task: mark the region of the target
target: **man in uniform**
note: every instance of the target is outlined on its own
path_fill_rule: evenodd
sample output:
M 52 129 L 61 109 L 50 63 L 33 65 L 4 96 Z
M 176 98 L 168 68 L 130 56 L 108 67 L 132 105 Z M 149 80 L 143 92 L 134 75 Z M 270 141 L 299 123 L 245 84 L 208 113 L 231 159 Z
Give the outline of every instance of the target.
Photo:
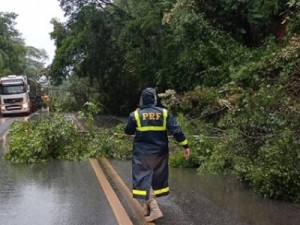
M 168 159 L 169 153 L 167 132 L 173 135 L 175 139 L 184 149 L 184 155 L 187 160 L 190 156 L 190 151 L 187 140 L 180 127 L 169 111 L 163 108 L 157 106 L 157 98 L 155 89 L 151 88 L 147 88 L 141 93 L 140 104 L 140 108 L 130 114 L 125 129 L 125 133 L 129 135 L 135 135 L 133 143 L 132 168 L 133 188 L 133 197 L 146 200 L 143 209 L 143 210 L 147 223 L 163 217 L 162 213 L 156 201 L 156 197 L 164 196 L 169 194 L 168 177 Z

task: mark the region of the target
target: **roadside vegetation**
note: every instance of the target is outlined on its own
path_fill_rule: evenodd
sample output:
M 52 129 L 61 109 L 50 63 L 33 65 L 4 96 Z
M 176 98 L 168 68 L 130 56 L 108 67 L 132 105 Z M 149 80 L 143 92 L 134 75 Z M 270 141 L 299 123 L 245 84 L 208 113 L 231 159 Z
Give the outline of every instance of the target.
M 273 1 L 251 0 L 242 1 L 226 0 L 211 1 L 179 0 L 147 0 L 106 1 L 60 0 L 61 6 L 69 19 L 65 24 L 52 19 L 53 29 L 51 36 L 58 48 L 48 75 L 57 88 L 53 91 L 52 102 L 63 102 L 63 110 L 77 111 L 85 102 L 93 102 L 102 109 L 101 113 L 119 115 L 126 115 L 137 107 L 140 92 L 147 86 L 156 87 L 160 98 L 160 104 L 169 109 L 176 115 L 191 144 L 192 156 L 188 163 L 183 159 L 181 149 L 173 142 L 170 165 L 180 167 L 196 167 L 200 173 L 234 173 L 242 181 L 250 185 L 254 191 L 265 197 L 296 202 L 300 202 L 300 97 L 300 2 L 293 0 L 277 0 Z M 56 145 L 56 150 L 46 150 L 58 158 L 72 158 L 61 155 L 65 148 L 73 151 L 73 158 L 97 157 L 105 155 L 121 158 L 130 158 L 130 140 L 124 138 L 122 125 L 107 130 L 94 132 L 92 136 L 85 134 L 69 142 L 73 147 Z M 49 122 L 42 126 L 14 125 L 13 129 L 23 130 L 26 126 L 36 130 L 31 138 L 36 138 L 47 126 L 52 132 L 55 122 Z M 35 142 L 40 148 L 50 141 L 45 135 L 46 142 Z M 74 145 L 81 149 L 89 147 L 87 151 L 76 151 Z M 60 126 L 54 129 L 64 134 L 64 129 Z M 11 152 L 11 160 L 16 159 Z M 20 148 L 16 141 L 15 148 Z M 30 131 L 21 135 L 29 135 Z
M 0 77 L 15 74 L 17 75 L 24 74 L 33 79 L 37 79 L 38 75 L 45 74 L 46 70 L 46 62 L 48 59 L 48 55 L 44 49 L 38 49 L 32 46 L 26 46 L 24 41 L 19 31 L 15 29 L 17 14 L 10 12 L 0 12 Z
M 73 119 L 63 112 L 56 111 L 48 115 L 43 115 L 37 118 L 26 121 L 15 121 L 12 125 L 8 133 L 9 139 L 8 151 L 4 155 L 5 159 L 15 163 L 42 163 L 57 159 L 68 160 L 80 160 L 84 159 L 104 157 L 122 159 L 129 159 L 131 156 L 131 147 L 129 141 L 123 141 L 127 138 L 122 134 L 123 127 L 117 126 L 108 128 L 95 126 L 95 121 L 89 116 L 92 114 L 87 114 L 80 112 L 81 123 L 87 127 L 83 130 L 78 127 L 78 121 L 75 122 Z

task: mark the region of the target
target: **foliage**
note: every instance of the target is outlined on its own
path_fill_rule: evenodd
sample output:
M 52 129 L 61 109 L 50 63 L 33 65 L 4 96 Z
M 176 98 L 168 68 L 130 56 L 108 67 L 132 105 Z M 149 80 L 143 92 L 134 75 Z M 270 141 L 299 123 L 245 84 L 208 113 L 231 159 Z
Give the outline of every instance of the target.
M 80 139 L 80 135 L 76 135 L 76 130 L 74 126 L 71 122 L 66 120 L 61 114 L 56 114 L 48 118 L 44 118 L 34 121 L 24 121 L 14 122 L 9 132 L 10 141 L 9 145 L 9 149 L 4 158 L 13 162 L 44 162 L 49 160 L 52 158 L 56 158 L 61 156 L 62 152 L 66 152 L 68 149 L 72 149 L 73 145 L 76 141 Z M 71 146 L 67 149 L 66 146 Z
M 33 78 L 36 80 L 37 80 L 38 76 L 44 73 L 45 71 L 45 65 L 48 58 L 47 52 L 43 49 L 38 49 L 34 47 L 30 46 L 26 46 L 26 50 L 25 69 L 24 74 L 28 74 L 32 76 L 30 77 Z
M 185 108 L 199 112 L 192 115 L 198 115 L 197 122 L 193 123 L 196 127 L 190 127 L 190 129 L 201 134 L 192 141 L 192 148 L 197 156 L 200 166 L 198 170 L 202 173 L 226 173 L 234 172 L 239 178 L 252 186 L 254 191 L 268 197 L 299 202 L 299 154 L 299 123 L 300 119 L 297 112 L 299 108 L 299 63 L 292 62 L 290 70 L 282 70 L 275 83 L 273 79 L 262 78 L 258 90 L 243 90 L 235 84 L 225 86 L 213 95 L 213 98 L 208 98 L 210 92 L 203 92 L 203 88 L 195 89 L 193 93 L 188 93 L 179 99 L 185 99 Z M 227 102 L 225 111 L 215 116 L 209 119 L 200 115 L 219 102 Z M 285 48 L 284 56 L 293 55 L 295 48 Z M 273 56 L 272 61 L 277 57 L 283 56 L 283 52 L 277 52 L 277 56 Z M 206 99 L 213 100 L 205 105 Z M 202 99 L 194 103 L 198 98 Z M 175 163 L 174 165 L 180 165 L 180 163 Z M 179 161 L 175 157 L 175 162 Z
M 288 11 L 287 16 L 287 22 L 289 23 L 288 30 L 289 34 L 292 35 L 295 33 L 299 34 L 300 30 L 300 17 L 299 13 L 300 9 L 300 2 L 296 0 L 289 0 L 287 4 Z
M 87 127 L 89 134 L 89 135 L 94 136 L 95 134 L 94 124 L 95 124 L 94 116 L 102 110 L 94 103 L 92 102 L 86 102 L 83 106 L 81 111 L 79 111 L 79 116 L 84 117 L 85 119 L 85 127 Z
M 25 50 L 24 42 L 21 37 L 19 32 L 15 28 L 15 20 L 17 16 L 15 13 L 4 13 L 0 12 L 0 75 L 5 75 L 13 73 L 19 74 L 23 71 L 25 66 L 24 61 L 26 53 L 26 48 Z
M 68 23 L 63 24 L 53 20 L 54 31 L 50 34 L 57 46 L 57 51 L 50 72 L 53 82 L 58 84 L 74 74 L 80 77 L 87 77 L 98 91 L 104 97 L 102 103 L 113 112 L 126 114 L 136 107 L 137 101 L 133 103 L 132 99 L 137 99 L 142 89 L 149 86 L 155 86 L 162 92 L 167 89 L 175 89 L 179 94 L 191 90 L 199 85 L 212 86 L 221 86 L 233 80 L 241 81 L 248 85 L 254 85 L 256 73 L 264 68 L 266 56 L 275 48 L 265 47 L 272 45 L 264 44 L 274 42 L 274 34 L 280 15 L 284 11 L 285 3 L 281 1 L 269 2 L 265 3 L 261 0 L 249 1 L 208 1 L 180 0 L 140 1 L 132 0 L 109 2 L 103 7 L 106 2 L 62 0 L 61 5 L 66 14 L 70 15 Z M 247 48 L 243 44 L 247 46 L 256 46 L 259 50 Z M 245 41 L 239 41 L 244 34 Z
M 75 77 L 86 78 L 99 94 L 97 101 L 106 107 L 108 112 L 127 114 L 131 109 L 136 107 L 141 90 L 149 86 L 156 87 L 161 96 L 161 103 L 176 114 L 190 142 L 193 156 L 190 162 L 185 162 L 180 151 L 174 150 L 171 155 L 171 166 L 199 166 L 199 172 L 224 173 L 234 172 L 242 180 L 249 183 L 257 193 L 274 198 L 299 201 L 299 178 L 297 163 L 299 152 L 299 101 L 300 85 L 299 81 L 300 63 L 299 59 L 300 41 L 299 36 L 300 26 L 299 1 L 291 0 L 277 0 L 273 1 L 253 0 L 236 1 L 232 0 L 197 1 L 193 0 L 141 0 L 115 1 L 104 6 L 104 1 L 84 1 L 60 0 L 62 7 L 66 14 L 70 15 L 68 23 L 63 24 L 53 21 L 54 29 L 51 35 L 58 47 L 51 71 L 52 80 L 58 83 Z M 122 138 L 115 135 L 110 136 L 120 138 L 93 144 L 95 151 L 97 145 L 104 144 L 113 147 L 113 140 L 120 145 Z M 85 84 L 81 89 L 88 90 L 89 85 Z M 182 119 L 182 112 L 189 120 Z
M 174 167 L 182 167 L 197 168 L 199 165 L 199 161 L 197 151 L 195 151 L 195 149 L 197 145 L 195 140 L 198 139 L 192 137 L 193 134 L 197 134 L 196 126 L 190 121 L 186 119 L 183 115 L 184 114 L 179 114 L 176 118 L 177 123 L 179 124 L 182 130 L 189 139 L 189 145 L 192 150 L 193 148 L 193 151 L 191 151 L 191 155 L 189 161 L 184 158 L 182 146 L 178 145 L 178 143 L 173 139 L 170 140 L 170 150 L 171 148 L 170 155 L 170 165 Z
M 55 111 L 59 110 L 65 112 L 75 112 L 82 108 L 86 102 L 95 102 L 96 106 L 104 110 L 107 110 L 105 106 L 101 104 L 102 100 L 102 97 L 97 91 L 90 83 L 89 79 L 85 78 L 80 78 L 76 76 L 73 76 L 61 85 L 50 87 L 51 96 L 50 107 L 50 111 Z
M 0 76 L 4 75 L 15 74 L 25 74 L 32 78 L 36 78 L 37 74 L 39 74 L 44 68 L 44 64 L 48 57 L 44 49 L 37 49 L 33 47 L 29 46 L 25 46 L 24 42 L 19 31 L 15 29 L 15 19 L 17 18 L 17 14 L 13 13 L 6 13 L 0 12 Z
M 133 81 L 137 82 L 137 86 L 139 92 L 148 86 L 156 86 L 159 78 L 159 71 L 167 62 L 164 60 L 169 60 L 163 53 L 166 49 L 168 42 L 167 36 L 169 31 L 168 27 L 162 24 L 162 13 L 171 8 L 173 1 L 156 1 L 152 0 L 150 1 L 142 0 L 144 1 L 128 0 L 126 6 L 131 15 L 130 17 L 126 17 L 124 25 L 120 28 L 120 32 L 117 36 L 117 47 L 122 49 L 124 60 L 124 70 L 136 77 Z
M 166 108 L 170 110 L 174 113 L 175 109 L 177 109 L 179 105 L 180 101 L 179 96 L 176 92 L 175 90 L 167 90 L 163 93 L 159 93 L 158 96 L 160 100 L 160 103 Z
M 170 156 L 170 163 L 169 163 L 171 167 L 175 167 L 190 168 L 196 168 L 199 166 L 199 162 L 196 156 L 192 151 L 192 153 L 189 160 L 186 160 L 183 156 L 183 150 L 181 149 L 176 149 L 178 150 L 171 151 Z
M 54 20 L 52 22 L 54 26 L 54 30 L 51 34 L 52 39 L 56 42 L 58 48 L 54 59 L 50 69 L 50 74 L 52 82 L 56 85 L 60 84 L 69 77 L 89 78 L 89 86 L 84 87 L 83 92 L 90 86 L 97 91 L 102 98 L 102 104 L 112 111 L 120 111 L 120 105 L 124 104 L 124 100 L 128 100 L 118 93 L 126 92 L 124 96 L 132 96 L 132 93 L 127 86 L 131 80 L 121 79 L 127 74 L 122 72 L 122 56 L 120 50 L 115 47 L 115 39 L 112 32 L 115 32 L 110 25 L 113 21 L 110 14 L 99 9 L 89 6 L 84 6 L 77 14 L 72 16 L 70 21 L 65 25 Z
M 113 128 L 106 128 L 102 130 L 102 132 L 97 134 L 95 138 L 95 142 L 90 144 L 89 148 L 94 149 L 99 149 L 99 147 L 102 151 L 104 156 L 111 158 L 124 159 L 130 159 L 132 154 L 131 150 L 132 148 L 132 140 L 131 140 L 123 134 L 124 124 L 120 123 L 119 125 Z M 94 157 L 97 156 L 96 154 Z
M 202 13 L 197 13 L 194 1 L 184 0 L 177 2 L 171 10 L 164 16 L 163 21 L 170 30 L 167 41 L 166 49 L 164 50 L 164 54 L 167 60 L 164 64 L 163 70 L 159 71 L 159 79 L 158 84 L 165 88 L 162 83 L 177 90 L 182 91 L 190 90 L 198 85 L 203 84 L 210 86 L 217 86 L 230 80 L 228 66 L 229 62 L 233 63 L 241 57 L 247 50 L 237 43 L 226 33 L 212 26 L 204 17 Z
M 253 187 L 255 191 L 267 197 L 298 202 L 300 202 L 300 170 L 299 161 L 300 157 L 299 144 L 299 138 L 295 137 L 294 132 L 287 129 L 281 132 L 277 138 L 269 141 L 262 147 L 256 160 L 250 167 L 249 173 L 247 174 L 246 178 Z
M 245 83 L 239 82 L 233 82 L 223 86 L 219 89 L 199 87 L 181 96 L 177 96 L 178 101 L 174 105 L 177 111 L 183 111 L 187 115 L 194 117 L 185 128 L 193 132 L 196 136 L 188 136 L 194 153 L 198 161 L 200 173 L 235 173 L 242 180 L 250 184 L 254 191 L 266 197 L 299 202 L 299 151 L 299 123 L 300 119 L 298 115 L 300 87 L 299 79 L 300 63 L 297 57 L 299 40 L 295 36 L 279 51 L 265 55 L 265 61 L 270 67 L 261 67 L 259 71 L 263 76 L 258 76 L 253 89 L 244 87 Z M 175 154 L 171 159 L 171 166 L 190 166 L 180 162 L 183 158 Z M 289 66 L 283 65 L 288 63 Z
M 65 12 L 66 15 L 75 14 L 84 6 L 93 6 L 101 8 L 103 8 L 109 5 L 113 5 L 113 1 L 109 0 L 96 0 L 98 1 L 92 0 L 75 0 L 77 1 L 71 0 L 59 0 L 60 4 L 60 5 Z
M 228 32 L 230 32 L 236 40 L 248 46 L 258 46 L 264 43 L 265 39 L 275 35 L 284 20 L 282 16 L 286 11 L 286 4 L 290 1 L 286 0 L 265 1 L 261 0 L 247 0 L 243 1 L 227 0 L 217 0 L 211 1 L 207 0 L 202 3 L 198 3 L 198 10 L 204 13 L 206 18 L 216 26 L 221 27 Z
M 110 157 L 122 159 L 127 159 L 131 157 L 131 142 L 125 139 L 123 135 L 120 135 L 121 125 L 110 129 L 104 128 L 94 128 L 87 133 L 84 133 L 77 129 L 73 121 L 59 112 L 54 113 L 36 120 L 24 121 L 15 121 L 12 125 L 8 135 L 10 139 L 8 149 L 4 156 L 5 159 L 17 163 L 27 163 L 46 162 L 50 160 L 56 159 L 79 160 L 89 158 L 106 157 Z

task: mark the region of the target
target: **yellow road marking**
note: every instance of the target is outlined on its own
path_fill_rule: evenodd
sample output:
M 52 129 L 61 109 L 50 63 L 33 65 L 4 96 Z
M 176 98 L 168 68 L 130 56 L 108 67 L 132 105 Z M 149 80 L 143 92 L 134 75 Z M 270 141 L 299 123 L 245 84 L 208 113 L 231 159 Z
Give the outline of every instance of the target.
M 141 206 L 137 200 L 132 197 L 132 194 L 121 178 L 119 176 L 108 161 L 108 160 L 104 158 L 100 159 L 100 160 L 102 164 L 110 175 L 111 175 L 118 185 L 118 186 L 122 191 L 122 192 L 135 210 L 137 214 L 137 215 L 144 225 L 154 225 L 156 224 L 151 222 L 147 223 L 145 220 Z M 90 159 L 90 161 L 95 171 L 99 181 L 106 195 L 107 198 L 109 198 L 109 193 L 108 195 L 105 191 L 106 190 L 101 183 L 102 177 L 105 179 L 104 183 L 110 187 L 111 191 L 115 197 L 114 201 L 116 201 L 115 205 L 122 207 L 124 211 L 125 211 L 115 193 L 110 185 L 96 159 Z M 80 129 L 85 130 L 84 128 L 77 118 L 75 116 L 73 117 L 78 127 L 79 125 Z M 115 212 L 115 214 L 117 219 L 119 223 L 120 224 L 125 225 L 125 223 L 120 216 L 119 221 L 118 218 Z M 109 201 L 113 210 L 115 209 L 111 202 Z M 132 223 L 129 218 L 128 219 L 128 224 L 132 224 Z M 129 216 L 126 214 L 127 217 Z
M 125 196 L 125 197 L 130 203 L 136 212 L 140 220 L 145 225 L 155 225 L 155 223 L 153 222 L 146 222 L 144 217 L 142 208 L 140 204 L 137 200 L 132 197 L 132 193 L 131 192 L 127 186 L 120 177 L 106 158 L 101 158 L 100 160 L 101 164 L 105 170 L 113 179 L 122 192 Z
M 112 209 L 118 222 L 118 224 L 123 225 L 133 225 L 133 224 L 125 210 L 122 205 L 108 181 L 96 159 L 90 159 L 90 161 L 103 190 Z

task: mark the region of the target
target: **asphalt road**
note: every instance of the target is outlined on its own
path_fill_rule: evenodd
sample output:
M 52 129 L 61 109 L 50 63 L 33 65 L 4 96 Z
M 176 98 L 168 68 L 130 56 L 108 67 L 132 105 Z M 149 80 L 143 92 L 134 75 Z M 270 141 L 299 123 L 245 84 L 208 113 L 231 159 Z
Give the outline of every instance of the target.
M 196 171 L 192 169 L 170 168 L 170 177 L 169 181 L 170 189 L 170 196 L 158 198 L 159 205 L 165 216 L 162 219 L 157 221 L 156 225 L 300 225 L 300 204 L 264 199 L 256 195 L 246 186 L 242 184 L 233 176 L 205 175 L 198 175 Z M 128 186 L 131 187 L 131 161 L 109 160 L 117 172 Z
M 118 223 L 106 197 L 101 187 L 89 160 L 83 161 L 54 161 L 44 164 L 12 164 L 2 159 L 4 148 L 1 140 L 0 147 L 0 225 L 11 225 L 89 225 L 117 225 Z M 157 199 L 165 216 L 157 222 L 157 225 L 292 225 L 300 225 L 300 205 L 284 202 L 263 199 L 255 195 L 245 186 L 241 184 L 232 176 L 214 176 L 210 175 L 204 176 L 197 175 L 195 170 L 170 168 L 170 181 L 171 195 Z M 127 186 L 131 188 L 131 170 L 130 161 L 111 160 L 112 164 Z M 13 121 L 23 119 L 21 116 L 16 118 L 0 118 L 0 137 L 2 137 Z M 138 225 L 133 211 L 126 207 L 134 224 Z
M 68 161 L 55 161 L 44 164 L 12 164 L 3 159 L 3 146 L 1 143 L 0 155 L 0 225 L 82 225 L 84 224 L 89 225 L 98 224 L 116 225 L 117 223 L 114 214 L 100 186 L 93 169 L 89 161 L 78 161 L 74 162 Z M 23 119 L 19 117 L 15 118 L 0 118 L 0 137 L 2 137 L 13 120 Z

